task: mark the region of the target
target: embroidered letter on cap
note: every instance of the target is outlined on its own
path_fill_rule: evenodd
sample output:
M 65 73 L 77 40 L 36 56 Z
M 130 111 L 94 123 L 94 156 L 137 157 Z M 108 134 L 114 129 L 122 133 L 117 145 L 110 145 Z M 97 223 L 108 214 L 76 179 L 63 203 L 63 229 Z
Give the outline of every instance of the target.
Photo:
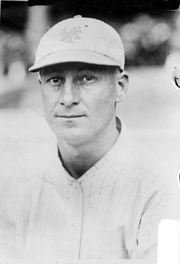
M 74 27 L 68 31 L 67 28 L 64 28 L 60 33 L 60 37 L 61 39 L 59 40 L 69 43 L 73 43 L 75 39 L 81 39 L 81 36 L 80 36 L 82 32 L 81 27 L 79 26 L 75 27 Z

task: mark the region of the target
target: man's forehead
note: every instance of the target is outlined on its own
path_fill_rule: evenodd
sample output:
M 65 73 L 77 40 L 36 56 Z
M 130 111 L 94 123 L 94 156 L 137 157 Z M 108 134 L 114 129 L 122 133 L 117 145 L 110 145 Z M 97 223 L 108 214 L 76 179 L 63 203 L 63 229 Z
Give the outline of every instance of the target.
M 97 72 L 107 72 L 107 71 L 111 72 L 116 67 L 112 67 L 103 65 L 90 64 L 88 63 L 76 62 L 69 62 L 65 63 L 62 63 L 56 64 L 46 67 L 42 68 L 39 73 L 48 74 L 55 72 L 61 72 L 70 71 L 77 72 L 85 70 L 89 70 Z

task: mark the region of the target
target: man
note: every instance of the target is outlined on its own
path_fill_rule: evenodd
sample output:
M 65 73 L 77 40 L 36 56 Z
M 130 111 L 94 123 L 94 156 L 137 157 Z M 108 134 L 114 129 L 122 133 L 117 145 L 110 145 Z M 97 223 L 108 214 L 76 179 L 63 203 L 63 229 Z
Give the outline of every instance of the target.
M 37 50 L 35 63 L 29 70 L 38 73 L 38 77 L 41 87 L 45 115 L 49 125 L 56 135 L 57 142 L 49 164 L 43 164 L 43 170 L 35 172 L 33 177 L 31 170 L 17 175 L 9 186 L 4 182 L 1 186 L 1 218 L 0 228 L 1 256 L 65 259 L 99 260 L 149 258 L 156 258 L 157 230 L 159 222 L 167 216 L 173 216 L 176 204 L 174 204 L 175 195 L 170 192 L 170 186 L 166 185 L 160 176 L 160 164 L 146 150 L 131 139 L 128 132 L 116 114 L 116 104 L 122 100 L 127 88 L 128 78 L 124 68 L 124 49 L 119 35 L 112 27 L 99 20 L 77 16 L 63 21 L 52 27 L 42 38 Z

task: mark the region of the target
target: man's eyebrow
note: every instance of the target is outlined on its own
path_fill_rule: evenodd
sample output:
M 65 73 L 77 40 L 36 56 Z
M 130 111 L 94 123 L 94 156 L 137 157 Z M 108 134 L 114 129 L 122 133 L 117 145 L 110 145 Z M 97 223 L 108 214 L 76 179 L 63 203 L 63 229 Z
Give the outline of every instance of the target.
M 42 75 L 45 76 L 49 76 L 53 74 L 61 74 L 62 72 L 62 70 L 53 69 L 53 70 L 46 71 L 42 71 Z
M 101 71 L 99 72 L 104 71 L 105 71 L 105 68 L 101 67 L 93 66 L 94 65 L 91 65 L 87 66 L 80 66 L 76 68 L 76 71 L 94 71 L 96 72 Z
M 95 71 L 95 69 L 88 67 L 81 67 L 83 68 L 78 68 L 77 67 L 76 72 L 87 71 Z

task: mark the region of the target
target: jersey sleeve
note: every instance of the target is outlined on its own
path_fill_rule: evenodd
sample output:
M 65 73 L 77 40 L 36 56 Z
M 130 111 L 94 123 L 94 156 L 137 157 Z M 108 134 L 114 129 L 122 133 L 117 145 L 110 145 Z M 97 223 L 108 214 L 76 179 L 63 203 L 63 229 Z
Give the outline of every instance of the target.
M 145 202 L 140 221 L 139 226 L 137 237 L 137 245 L 136 249 L 133 254 L 132 258 L 142 258 L 140 259 L 149 258 L 157 258 L 158 236 L 158 229 L 160 224 L 162 220 L 167 219 L 171 219 L 175 220 L 180 221 L 180 191 L 178 187 L 173 188 L 173 184 L 166 186 L 163 181 L 162 185 L 161 183 L 156 190 L 154 189 L 151 193 L 152 186 L 150 186 L 143 198 Z

